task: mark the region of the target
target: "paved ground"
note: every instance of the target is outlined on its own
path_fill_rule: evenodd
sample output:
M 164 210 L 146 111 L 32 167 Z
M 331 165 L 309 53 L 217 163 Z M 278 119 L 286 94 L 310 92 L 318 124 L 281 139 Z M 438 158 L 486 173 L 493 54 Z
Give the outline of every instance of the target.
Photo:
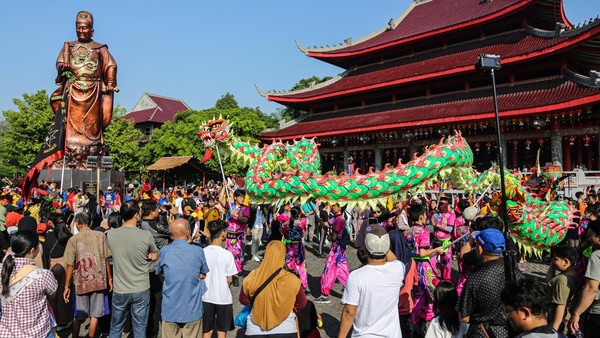
M 343 291 L 342 284 L 336 283 L 333 288 L 330 295 L 331 303 L 327 304 L 315 304 L 318 312 L 322 315 L 324 325 L 320 335 L 323 337 L 336 337 L 339 324 L 340 315 L 343 307 L 340 302 Z M 317 247 L 310 244 L 307 245 L 306 266 L 309 278 L 309 287 L 311 294 L 306 296 L 309 300 L 313 300 L 320 295 L 320 277 L 325 264 L 325 258 L 316 258 Z M 544 278 L 549 264 L 539 261 L 532 261 L 519 264 L 525 273 L 532 276 L 540 278 Z M 347 252 L 350 270 L 360 267 L 360 263 L 357 258 L 356 253 L 356 249 L 349 246 Z M 242 307 L 238 300 L 240 289 L 239 287 L 232 287 L 231 289 L 234 301 L 234 314 L 237 314 Z M 249 259 L 243 264 L 244 276 L 254 269 L 260 264 Z M 228 337 L 243 337 L 243 330 L 236 327 L 236 330 L 228 333 Z M 67 332 L 60 337 L 70 337 L 69 333 Z M 456 262 L 454 265 L 455 270 L 453 275 L 456 275 Z M 124 335 L 125 338 L 132 335 Z

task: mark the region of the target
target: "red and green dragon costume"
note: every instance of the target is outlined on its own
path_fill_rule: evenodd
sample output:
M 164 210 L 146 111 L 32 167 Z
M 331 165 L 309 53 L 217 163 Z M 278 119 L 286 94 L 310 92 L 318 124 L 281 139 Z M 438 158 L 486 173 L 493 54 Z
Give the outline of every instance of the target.
M 472 168 L 473 153 L 460 132 L 441 140 L 438 144 L 427 147 L 422 155 L 413 157 L 408 163 L 399 162 L 394 166 L 386 164 L 382 171 L 362 174 L 358 169 L 351 175 L 327 173 L 320 173 L 320 156 L 314 139 L 302 139 L 289 143 L 276 142 L 262 146 L 245 142 L 234 136 L 228 120 L 220 118 L 201 125 L 198 135 L 203 141 L 208 152 L 218 146 L 221 154 L 249 166 L 245 179 L 245 188 L 252 199 L 258 203 L 272 203 L 278 201 L 293 201 L 299 199 L 302 203 L 311 197 L 329 202 L 335 202 L 352 207 L 357 205 L 362 208 L 379 203 L 385 204 L 387 198 L 405 198 L 407 194 L 424 188 L 425 184 L 445 179 L 451 180 L 457 188 L 471 193 L 480 192 L 492 185 L 499 191 L 500 176 L 496 167 L 479 174 Z M 561 201 L 542 201 L 526 190 L 518 178 L 506 170 L 505 177 L 511 234 L 526 252 L 539 254 L 541 250 L 550 248 L 561 241 L 570 227 L 577 226 L 572 221 L 574 211 Z M 495 207 L 499 210 L 500 204 L 496 202 Z

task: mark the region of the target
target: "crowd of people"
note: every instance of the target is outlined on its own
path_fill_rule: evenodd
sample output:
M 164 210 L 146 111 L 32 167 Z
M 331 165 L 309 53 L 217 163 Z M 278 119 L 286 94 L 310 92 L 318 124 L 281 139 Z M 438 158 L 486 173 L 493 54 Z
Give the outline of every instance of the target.
M 88 337 L 94 337 L 107 330 L 112 338 L 130 330 L 134 337 L 211 337 L 213 333 L 222 338 L 239 325 L 247 337 L 318 337 L 323 322 L 315 304 L 331 303 L 331 289 L 337 281 L 344 286 L 339 317 L 338 337 L 426 337 L 594 337 L 600 324 L 600 205 L 592 188 L 566 201 L 574 209 L 578 226 L 568 231 L 564 240 L 545 257 L 550 263 L 546 278 L 525 277 L 517 264 L 511 265 L 504 252 L 516 252 L 517 263 L 522 258 L 513 239 L 506 235 L 502 219 L 492 212 L 489 195 L 477 196 L 421 193 L 409 198 L 365 208 L 348 208 L 335 203 L 311 199 L 303 202 L 253 205 L 243 189 L 232 180 L 199 186 L 174 187 L 162 192 L 151 189 L 148 182 L 136 192 L 130 185 L 122 192 L 107 186 L 100 198 L 76 188 L 61 192 L 54 184 L 43 185 L 32 200 L 24 203 L 17 188 L 6 186 L 0 196 L 0 245 L 2 249 L 0 337 L 54 337 L 67 328 L 77 337 L 89 317 Z M 307 246 L 314 246 L 316 257 L 325 259 L 318 289 L 311 292 L 306 264 Z M 230 285 L 240 286 L 239 301 L 245 307 L 235 315 Z M 351 271 L 347 256 L 352 247 L 362 266 Z M 260 264 L 242 278 L 247 259 Z M 459 270 L 452 269 L 455 260 Z

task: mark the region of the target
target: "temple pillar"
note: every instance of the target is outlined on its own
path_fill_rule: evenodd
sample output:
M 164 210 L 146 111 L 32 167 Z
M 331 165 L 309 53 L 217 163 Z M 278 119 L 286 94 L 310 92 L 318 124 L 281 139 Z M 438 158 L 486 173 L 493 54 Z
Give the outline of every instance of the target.
M 383 158 L 382 149 L 378 147 L 374 149 L 374 161 L 375 171 L 379 171 L 382 169 L 383 165 Z
M 597 141 L 597 146 L 596 163 L 596 170 L 600 170 L 600 131 L 597 135 L 596 139 Z
M 343 155 L 344 171 L 347 172 L 348 170 L 349 159 L 350 155 L 350 151 L 346 150 L 344 152 L 343 150 Z M 355 158 L 354 160 L 356 160 Z
M 565 143 L 564 150 L 563 163 L 564 169 L 562 169 L 568 171 L 572 170 L 571 155 L 571 147 L 569 143 L 569 142 L 568 138 Z
M 504 167 L 507 168 L 509 167 L 508 156 L 507 157 L 506 145 L 507 143 L 505 138 L 503 137 L 501 137 L 500 144 L 498 144 L 498 151 L 499 153 L 502 157 L 502 162 Z
M 550 138 L 551 154 L 551 160 L 553 164 L 558 164 L 563 165 L 563 153 L 562 140 L 562 136 L 557 134 L 553 133 Z
M 583 156 L 583 144 L 581 136 L 577 136 L 576 139 L 576 144 L 577 164 L 578 166 L 582 166 L 584 165 Z
M 513 140 L 509 149 L 511 149 L 511 162 L 512 168 L 519 168 L 519 166 L 518 159 L 519 161 L 518 151 L 519 141 L 517 140 Z

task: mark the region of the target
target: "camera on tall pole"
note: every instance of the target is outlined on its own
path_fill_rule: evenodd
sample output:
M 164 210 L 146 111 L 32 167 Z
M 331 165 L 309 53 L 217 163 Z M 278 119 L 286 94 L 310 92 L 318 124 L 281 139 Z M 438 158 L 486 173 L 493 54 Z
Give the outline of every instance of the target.
M 506 192 L 503 157 L 504 152 L 503 148 L 504 146 L 501 137 L 501 132 L 496 84 L 495 72 L 501 69 L 501 58 L 499 55 L 485 54 L 480 54 L 475 65 L 476 69 L 482 72 L 489 70 L 492 78 L 493 96 L 497 136 L 498 160 L 502 204 L 501 206 L 502 218 L 504 225 L 504 229 L 506 244 L 510 239 L 509 224 L 506 200 Z M 516 258 L 516 252 L 513 250 L 504 250 L 505 277 L 507 284 L 515 280 Z

